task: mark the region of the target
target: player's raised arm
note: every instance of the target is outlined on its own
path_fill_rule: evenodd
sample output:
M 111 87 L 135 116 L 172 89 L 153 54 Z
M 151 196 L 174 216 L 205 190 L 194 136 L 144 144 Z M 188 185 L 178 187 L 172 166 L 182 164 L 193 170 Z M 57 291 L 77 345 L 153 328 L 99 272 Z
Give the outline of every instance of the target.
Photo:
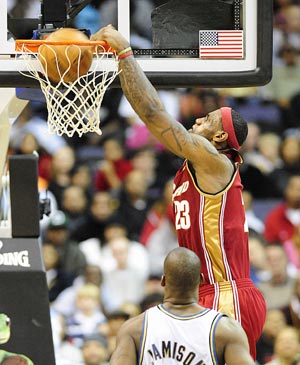
M 135 59 L 132 55 L 130 45 L 126 39 L 115 29 L 110 25 L 99 30 L 91 39 L 104 40 L 119 54 L 120 65 L 121 72 L 119 76 L 124 94 L 135 111 L 150 131 L 164 146 L 177 155 L 193 162 L 201 160 L 205 160 L 208 167 L 215 170 L 222 168 L 224 161 L 223 157 L 219 155 L 213 145 L 204 137 L 188 131 L 167 112 L 156 91 Z

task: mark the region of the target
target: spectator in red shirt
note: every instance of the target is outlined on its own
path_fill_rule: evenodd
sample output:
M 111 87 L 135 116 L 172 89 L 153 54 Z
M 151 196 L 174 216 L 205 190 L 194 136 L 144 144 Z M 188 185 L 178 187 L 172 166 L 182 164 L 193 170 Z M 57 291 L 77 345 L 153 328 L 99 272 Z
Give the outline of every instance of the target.
M 283 243 L 289 240 L 293 241 L 296 246 L 300 239 L 300 233 L 299 235 L 300 227 L 300 174 L 298 175 L 292 175 L 289 179 L 284 192 L 285 200 L 270 210 L 265 219 L 265 224 L 264 237 L 267 242 L 279 242 Z
M 108 191 L 113 190 L 118 191 L 121 186 L 123 181 L 127 175 L 133 168 L 130 160 L 126 158 L 123 144 L 117 138 L 113 137 L 109 137 L 104 141 L 103 146 L 103 160 L 100 162 L 99 167 L 95 174 L 95 178 L 94 182 L 96 191 Z

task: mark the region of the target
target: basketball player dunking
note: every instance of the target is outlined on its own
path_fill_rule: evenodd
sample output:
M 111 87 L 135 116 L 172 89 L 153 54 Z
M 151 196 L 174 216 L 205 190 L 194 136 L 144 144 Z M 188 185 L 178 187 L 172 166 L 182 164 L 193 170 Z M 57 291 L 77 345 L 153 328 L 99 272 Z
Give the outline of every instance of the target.
M 127 40 L 110 25 L 98 31 L 92 38 L 106 41 L 119 55 L 119 66 L 122 71 L 119 75 L 123 91 L 130 104 L 152 134 L 173 153 L 185 159 L 183 165 L 175 176 L 173 196 L 176 229 L 179 245 L 190 249 L 196 253 L 200 259 L 204 276 L 204 283 L 200 288 L 200 304 L 222 312 L 237 319 L 242 325 L 248 337 L 252 358 L 256 358 L 256 343 L 261 333 L 265 319 L 266 308 L 263 296 L 250 279 L 250 271 L 247 224 L 242 199 L 242 186 L 239 174 L 239 164 L 243 162 L 238 151 L 247 136 L 248 131 L 247 124 L 236 111 L 226 107 L 213 111 L 205 117 L 196 119 L 192 128 L 189 132 L 166 111 L 155 90 L 136 61 Z

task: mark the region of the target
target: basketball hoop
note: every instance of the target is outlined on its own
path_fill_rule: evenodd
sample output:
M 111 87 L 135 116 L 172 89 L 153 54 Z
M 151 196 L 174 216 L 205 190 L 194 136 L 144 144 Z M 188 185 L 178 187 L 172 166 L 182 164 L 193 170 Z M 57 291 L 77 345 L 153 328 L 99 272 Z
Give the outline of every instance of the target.
M 108 49 L 105 42 L 93 41 L 49 41 L 45 40 L 16 40 L 16 46 L 17 56 L 25 61 L 27 72 L 19 70 L 22 75 L 36 79 L 39 83 L 42 91 L 45 97 L 48 113 L 48 130 L 51 134 L 55 133 L 60 136 L 64 134 L 71 138 L 76 133 L 81 137 L 84 133 L 95 132 L 100 135 L 102 134 L 100 127 L 100 111 L 102 100 L 107 89 L 119 73 L 118 68 L 118 59 L 115 53 Z M 40 52 L 41 46 L 50 48 L 54 55 L 59 74 L 59 82 L 54 84 L 50 79 L 47 72 L 48 65 L 46 59 Z M 68 57 L 68 47 L 74 47 L 78 48 L 79 59 L 75 81 L 69 82 L 64 81 L 65 74 L 71 70 L 72 63 Z M 87 73 L 83 75 L 80 74 L 80 66 L 81 47 L 93 47 L 93 61 L 91 67 Z M 66 46 L 65 55 L 69 62 L 69 67 L 62 74 L 59 70 L 59 61 L 54 46 Z

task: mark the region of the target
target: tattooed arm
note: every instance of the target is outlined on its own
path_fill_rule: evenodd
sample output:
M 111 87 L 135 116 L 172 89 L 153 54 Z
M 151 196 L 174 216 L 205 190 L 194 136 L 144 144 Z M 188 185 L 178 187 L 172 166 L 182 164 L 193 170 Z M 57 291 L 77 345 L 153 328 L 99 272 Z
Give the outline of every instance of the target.
M 222 173 L 228 169 L 228 162 L 226 158 L 218 152 L 215 148 L 207 139 L 196 134 L 190 133 L 166 111 L 156 91 L 133 56 L 130 56 L 120 60 L 119 65 L 121 71 L 119 75 L 123 92 L 132 107 L 153 135 L 168 149 L 180 157 L 185 158 L 191 161 L 198 172 L 205 172 L 209 174 Z M 128 41 L 116 30 L 111 26 L 107 26 L 98 31 L 91 39 L 105 40 L 117 53 L 129 47 Z

